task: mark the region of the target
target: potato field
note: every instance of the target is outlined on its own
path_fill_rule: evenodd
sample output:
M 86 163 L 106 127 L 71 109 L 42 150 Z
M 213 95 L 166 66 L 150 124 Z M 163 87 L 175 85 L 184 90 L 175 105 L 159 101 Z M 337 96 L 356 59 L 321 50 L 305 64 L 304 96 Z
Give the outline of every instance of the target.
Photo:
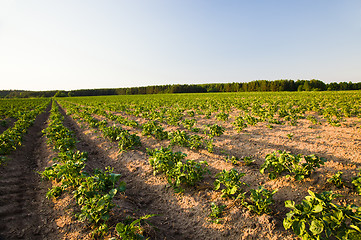
M 1 99 L 0 104 L 0 239 L 223 239 L 361 239 L 361 91 L 316 92 L 291 92 L 175 94 L 133 95 L 23 99 Z

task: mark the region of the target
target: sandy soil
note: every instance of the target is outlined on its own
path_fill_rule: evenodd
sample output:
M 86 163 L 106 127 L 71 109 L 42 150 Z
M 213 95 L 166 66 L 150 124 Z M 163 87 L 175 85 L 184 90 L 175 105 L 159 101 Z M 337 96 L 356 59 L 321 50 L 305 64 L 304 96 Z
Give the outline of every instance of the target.
M 339 127 L 330 126 L 321 118 L 322 125 L 315 125 L 304 119 L 299 120 L 297 126 L 283 125 L 274 125 L 272 130 L 263 123 L 248 127 L 238 134 L 231 124 L 238 112 L 234 111 L 227 122 L 195 116 L 197 127 L 202 128 L 205 124 L 216 123 L 226 128 L 225 134 L 215 138 L 215 148 L 213 154 L 204 149 L 196 150 L 175 146 L 172 150 L 187 153 L 187 159 L 208 162 L 210 172 L 198 186 L 186 189 L 183 194 L 177 194 L 169 185 L 163 175 L 154 175 L 148 163 L 146 148 L 158 148 L 169 145 L 169 140 L 158 141 L 152 137 L 142 136 L 139 129 L 122 126 L 141 137 L 142 146 L 134 150 L 120 153 L 116 144 L 103 138 L 100 132 L 79 120 L 66 115 L 64 125 L 74 131 L 78 141 L 77 150 L 88 152 L 88 160 L 86 170 L 90 172 L 96 168 L 103 169 L 108 166 L 114 167 L 114 172 L 123 174 L 121 180 L 127 183 L 126 193 L 116 196 L 115 201 L 118 206 L 114 211 L 109 223 L 111 230 L 108 237 L 116 237 L 114 226 L 129 215 L 135 218 L 149 214 L 159 214 L 149 219 L 149 225 L 145 225 L 145 236 L 152 239 L 298 239 L 292 232 L 283 230 L 282 221 L 288 210 L 284 206 L 284 200 L 301 201 L 307 194 L 308 189 L 315 191 L 332 190 L 345 196 L 339 199 L 338 203 L 354 203 L 361 206 L 361 198 L 348 187 L 337 188 L 325 181 L 335 172 L 342 171 L 346 186 L 350 186 L 350 181 L 357 173 L 361 165 L 361 119 L 349 118 Z M 9 156 L 11 160 L 5 165 L 0 166 L 0 239 L 89 239 L 90 228 L 85 224 L 78 222 L 73 215 L 76 207 L 71 196 L 66 194 L 55 200 L 46 200 L 45 194 L 51 183 L 41 181 L 36 171 L 42 171 L 46 166 L 50 166 L 55 153 L 46 143 L 46 139 L 42 136 L 41 131 L 45 126 L 49 114 L 48 110 L 40 115 L 25 137 L 23 146 Z M 222 199 L 220 192 L 213 190 L 214 175 L 224 169 L 228 170 L 233 168 L 247 174 L 242 180 L 248 184 L 245 191 L 263 185 L 270 189 L 279 189 L 274 196 L 275 203 L 272 207 L 273 214 L 258 216 L 230 200 Z M 266 155 L 277 150 L 285 150 L 295 154 L 315 154 L 328 160 L 325 165 L 318 169 L 308 178 L 301 182 L 297 182 L 291 178 L 281 177 L 275 180 L 269 180 L 266 176 L 259 173 L 259 168 L 262 164 Z M 222 224 L 211 223 L 209 218 L 211 202 L 228 205 L 225 210 Z M 250 156 L 256 161 L 251 166 L 235 165 L 225 161 L 226 154 L 239 157 Z M 166 131 L 173 131 L 179 127 L 163 125 Z M 132 116 L 126 116 L 143 124 L 146 120 Z M 290 133 L 294 134 L 291 139 L 286 136 Z M 108 119 L 109 125 L 116 124 Z M 104 117 L 93 115 L 100 120 Z
M 199 127 L 208 123 L 216 123 L 225 127 L 226 131 L 221 137 L 215 137 L 215 151 L 211 154 L 204 149 L 194 150 L 176 146 L 172 150 L 187 153 L 187 158 L 199 161 L 208 161 L 210 172 L 199 186 L 187 189 L 184 194 L 176 194 L 169 186 L 163 175 L 153 176 L 152 171 L 148 163 L 146 148 L 158 148 L 169 145 L 169 140 L 158 141 L 152 137 L 142 136 L 139 129 L 122 126 L 141 137 L 142 147 L 123 153 L 118 153 L 116 144 L 110 142 L 102 137 L 100 132 L 90 128 L 87 124 L 80 121 L 74 122 L 77 136 L 96 153 L 97 163 L 93 165 L 97 167 L 113 166 L 116 172 L 122 173 L 122 180 L 126 182 L 128 187 L 123 200 L 119 205 L 121 210 L 138 217 L 147 214 L 161 214 L 149 220 L 157 230 L 150 230 L 146 235 L 152 239 L 289 239 L 296 238 L 291 232 L 283 230 L 282 221 L 285 215 L 289 210 L 284 207 L 284 200 L 293 200 L 299 203 L 307 194 L 307 190 L 319 191 L 332 190 L 346 197 L 338 199 L 339 203 L 353 203 L 360 205 L 360 197 L 347 187 L 339 189 L 325 181 L 337 171 L 343 171 L 343 178 L 349 183 L 357 173 L 357 169 L 361 164 L 360 152 L 361 148 L 360 119 L 354 118 L 347 119 L 340 127 L 329 126 L 326 122 L 321 120 L 322 125 L 315 125 L 305 119 L 298 120 L 298 126 L 282 125 L 274 125 L 273 129 L 268 129 L 265 123 L 259 123 L 255 126 L 248 127 L 240 133 L 236 132 L 231 124 L 234 118 L 239 113 L 235 112 L 226 122 L 196 117 Z M 229 200 L 222 199 L 219 192 L 213 190 L 214 175 L 222 170 L 234 168 L 247 174 L 243 179 L 249 185 L 246 190 L 262 185 L 270 189 L 280 189 L 274 196 L 275 203 L 272 207 L 273 214 L 259 216 L 253 213 Z M 259 173 L 259 168 L 264 161 L 266 155 L 277 150 L 283 150 L 296 154 L 315 154 L 328 160 L 325 165 L 318 169 L 307 179 L 301 182 L 297 182 L 291 178 L 281 177 L 275 180 L 269 180 L 266 176 Z M 209 223 L 210 202 L 226 204 L 223 224 Z M 250 156 L 257 161 L 251 166 L 235 166 L 225 161 L 226 154 L 233 155 L 239 157 Z M 146 120 L 132 116 L 126 116 L 143 124 Z M 177 127 L 164 125 L 166 131 L 174 131 Z M 290 140 L 286 135 L 290 133 L 294 134 Z M 101 120 L 105 119 L 100 116 L 92 115 Z M 116 124 L 108 119 L 109 125 Z
M 52 209 L 52 205 L 45 198 L 45 194 L 49 185 L 41 181 L 37 171 L 42 170 L 47 159 L 51 158 L 51 151 L 46 147 L 46 143 L 41 132 L 44 128 L 49 114 L 50 104 L 45 112 L 38 116 L 33 126 L 29 128 L 28 133 L 24 136 L 23 145 L 7 157 L 10 159 L 4 164 L 0 166 L 0 239 L 59 239 L 56 230 L 56 226 L 50 223 L 56 213 Z

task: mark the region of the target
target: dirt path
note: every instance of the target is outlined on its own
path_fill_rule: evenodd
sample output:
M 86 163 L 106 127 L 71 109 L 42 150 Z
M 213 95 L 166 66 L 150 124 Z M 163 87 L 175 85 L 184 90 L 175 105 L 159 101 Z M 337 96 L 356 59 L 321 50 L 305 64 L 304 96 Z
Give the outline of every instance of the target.
M 51 238 L 50 232 L 54 232 L 53 226 L 49 224 L 44 225 L 44 220 L 50 217 L 49 212 L 50 206 L 45 203 L 45 193 L 47 189 L 47 185 L 41 182 L 37 171 L 43 167 L 44 160 L 48 154 L 46 151 L 41 151 L 46 144 L 42 136 L 41 132 L 44 127 L 49 116 L 50 104 L 47 109 L 37 117 L 34 125 L 29 128 L 28 133 L 24 136 L 23 145 L 17 150 L 8 156 L 10 160 L 5 164 L 0 167 L 0 240 L 11 239 L 46 239 L 45 235 Z

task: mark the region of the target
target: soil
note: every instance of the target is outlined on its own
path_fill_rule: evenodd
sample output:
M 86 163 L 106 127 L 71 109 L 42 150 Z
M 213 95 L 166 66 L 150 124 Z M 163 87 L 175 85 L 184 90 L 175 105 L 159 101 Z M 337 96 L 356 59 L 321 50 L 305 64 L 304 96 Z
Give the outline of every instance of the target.
M 149 214 L 156 214 L 144 226 L 145 230 L 144 235 L 150 239 L 298 239 L 292 232 L 283 230 L 282 221 L 289 209 L 284 207 L 284 200 L 293 200 L 298 204 L 307 194 L 307 190 L 321 191 L 332 190 L 345 196 L 337 201 L 342 203 L 361 205 L 361 198 L 351 189 L 347 187 L 337 188 L 325 181 L 335 172 L 342 171 L 343 177 L 348 184 L 361 165 L 361 144 L 360 119 L 350 117 L 339 127 L 330 126 L 321 120 L 322 125 L 311 124 L 307 119 L 300 119 L 297 126 L 283 125 L 274 125 L 272 130 L 263 123 L 248 127 L 238 134 L 231 124 L 238 113 L 234 112 L 228 121 L 209 120 L 201 116 L 195 116 L 199 128 L 210 122 L 222 125 L 226 130 L 222 136 L 214 138 L 215 148 L 213 153 L 209 153 L 206 149 L 192 150 L 182 147 L 174 146 L 172 150 L 187 153 L 187 159 L 208 162 L 210 172 L 200 184 L 195 187 L 187 187 L 184 193 L 175 193 L 162 174 L 154 176 L 149 163 L 146 148 L 158 148 L 169 145 L 169 140 L 158 141 L 152 137 L 142 136 L 139 129 L 124 127 L 141 137 L 142 146 L 134 150 L 119 152 L 117 144 L 104 138 L 98 130 L 89 127 L 86 123 L 65 114 L 66 109 L 60 109 L 65 118 L 64 125 L 72 130 L 78 140 L 77 149 L 88 153 L 86 171 L 91 173 L 96 168 L 103 169 L 108 166 L 114 167 L 114 172 L 122 175 L 121 180 L 127 183 L 126 192 L 115 197 L 115 202 L 118 207 L 114 209 L 109 224 L 111 228 L 108 237 L 116 237 L 114 226 L 127 217 L 137 218 Z M 77 210 L 71 195 L 65 194 L 57 199 L 49 200 L 45 198 L 46 191 L 53 183 L 42 181 L 37 173 L 53 163 L 54 151 L 46 144 L 46 140 L 40 131 L 46 127 L 49 114 L 49 108 L 38 117 L 26 136 L 23 145 L 9 156 L 10 160 L 0 168 L 0 239 L 91 239 L 89 226 L 76 220 L 73 213 Z M 256 215 L 233 201 L 221 198 L 220 192 L 213 190 L 214 175 L 224 169 L 233 169 L 246 173 L 243 181 L 249 185 L 243 190 L 247 190 L 263 185 L 270 189 L 279 189 L 274 196 L 275 203 L 272 207 L 272 215 Z M 287 151 L 296 154 L 314 154 L 327 159 L 325 165 L 315 171 L 310 177 L 300 182 L 285 176 L 270 181 L 267 176 L 260 174 L 259 169 L 267 154 L 277 150 Z M 210 202 L 226 205 L 222 223 L 218 224 L 209 221 Z M 227 155 L 241 157 L 250 156 L 256 161 L 250 166 L 241 165 L 235 166 L 224 160 Z M 123 113 L 117 113 L 143 123 L 144 119 L 128 116 Z M 175 126 L 162 125 L 168 131 L 175 131 Z M 109 120 L 109 125 L 117 124 Z M 286 136 L 290 133 L 294 135 L 290 138 Z M 105 118 L 93 115 L 100 120 Z
M 58 239 L 57 234 L 53 234 L 56 229 L 52 224 L 48 224 L 47 220 L 52 218 L 55 213 L 52 209 L 51 205 L 44 197 L 49 184 L 42 183 L 37 171 L 44 168 L 44 160 L 51 156 L 51 151 L 48 151 L 47 147 L 41 132 L 46 126 L 46 122 L 49 116 L 50 104 L 46 110 L 37 117 L 34 124 L 29 128 L 27 133 L 24 137 L 23 144 L 15 151 L 8 156 L 8 160 L 0 166 L 0 239 Z
M 343 171 L 343 178 L 349 182 L 357 173 L 357 168 L 361 165 L 360 150 L 360 120 L 350 118 L 339 127 L 328 126 L 324 121 L 322 125 L 315 125 L 306 120 L 300 119 L 297 126 L 283 125 L 275 125 L 271 130 L 263 123 L 248 127 L 240 133 L 236 132 L 231 124 L 233 117 L 237 116 L 236 111 L 227 122 L 210 120 L 227 128 L 224 135 L 215 138 L 215 151 L 211 154 L 204 149 L 194 150 L 176 146 L 172 150 L 187 153 L 187 159 L 192 159 L 198 161 L 208 161 L 210 172 L 199 186 L 187 189 L 183 194 L 177 194 L 168 184 L 163 175 L 154 176 L 148 162 L 147 148 L 157 148 L 168 146 L 169 140 L 158 141 L 152 137 L 142 136 L 140 130 L 134 128 L 122 126 L 141 137 L 142 147 L 123 153 L 119 153 L 116 144 L 104 139 L 99 131 L 90 128 L 85 122 L 68 119 L 80 140 L 86 144 L 87 148 L 79 147 L 85 151 L 90 151 L 97 162 L 90 163 L 89 168 L 111 166 L 117 172 L 122 174 L 122 180 L 127 183 L 127 189 L 124 198 L 118 204 L 126 214 L 117 213 L 119 221 L 127 214 L 139 217 L 145 214 L 161 214 L 150 219 L 150 223 L 159 229 L 146 232 L 151 239 L 291 239 L 296 237 L 289 231 L 285 231 L 282 224 L 283 218 L 289 210 L 284 207 L 284 200 L 294 200 L 297 204 L 308 194 L 307 190 L 319 191 L 332 190 L 347 197 L 338 199 L 339 203 L 354 203 L 360 206 L 360 199 L 357 194 L 347 187 L 337 188 L 325 180 L 338 171 Z M 272 208 L 274 214 L 257 216 L 229 200 L 222 199 L 219 192 L 213 190 L 214 175 L 222 170 L 234 168 L 247 174 L 243 179 L 249 186 L 244 189 L 247 190 L 263 185 L 270 189 L 279 189 L 274 196 L 275 202 Z M 328 160 L 325 165 L 318 169 L 306 180 L 299 182 L 285 176 L 275 180 L 269 180 L 266 176 L 259 173 L 259 168 L 264 161 L 266 155 L 277 150 L 287 151 L 296 154 L 302 154 L 306 155 L 315 154 Z M 223 219 L 223 224 L 214 224 L 209 221 L 210 206 L 211 202 L 227 205 Z M 257 161 L 250 166 L 235 166 L 225 161 L 226 154 L 239 157 L 250 156 Z M 121 115 L 144 124 L 144 119 L 138 118 L 121 113 Z M 198 117 L 198 124 L 207 124 L 209 120 Z M 168 131 L 175 131 L 175 126 L 162 125 Z M 103 121 L 104 117 L 93 115 L 99 120 Z M 294 134 L 290 140 L 286 135 L 290 133 Z M 109 125 L 117 124 L 109 120 Z

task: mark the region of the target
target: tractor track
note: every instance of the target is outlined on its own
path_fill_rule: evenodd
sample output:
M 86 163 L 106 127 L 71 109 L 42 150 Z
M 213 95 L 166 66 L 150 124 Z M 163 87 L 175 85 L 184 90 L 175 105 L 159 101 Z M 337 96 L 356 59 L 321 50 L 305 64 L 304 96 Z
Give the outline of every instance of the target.
M 48 206 L 43 205 L 45 197 L 44 193 L 47 186 L 41 182 L 39 175 L 36 171 L 41 170 L 46 152 L 43 152 L 39 146 L 46 144 L 42 136 L 42 131 L 45 127 L 49 114 L 50 104 L 44 112 L 39 115 L 32 126 L 28 130 L 23 139 L 22 145 L 8 156 L 9 160 L 0 167 L 0 240 L 15 239 L 46 239 L 45 235 L 50 236 L 49 231 L 51 231 L 51 225 L 44 225 L 42 221 L 50 216 L 42 214 L 50 211 L 44 211 Z

